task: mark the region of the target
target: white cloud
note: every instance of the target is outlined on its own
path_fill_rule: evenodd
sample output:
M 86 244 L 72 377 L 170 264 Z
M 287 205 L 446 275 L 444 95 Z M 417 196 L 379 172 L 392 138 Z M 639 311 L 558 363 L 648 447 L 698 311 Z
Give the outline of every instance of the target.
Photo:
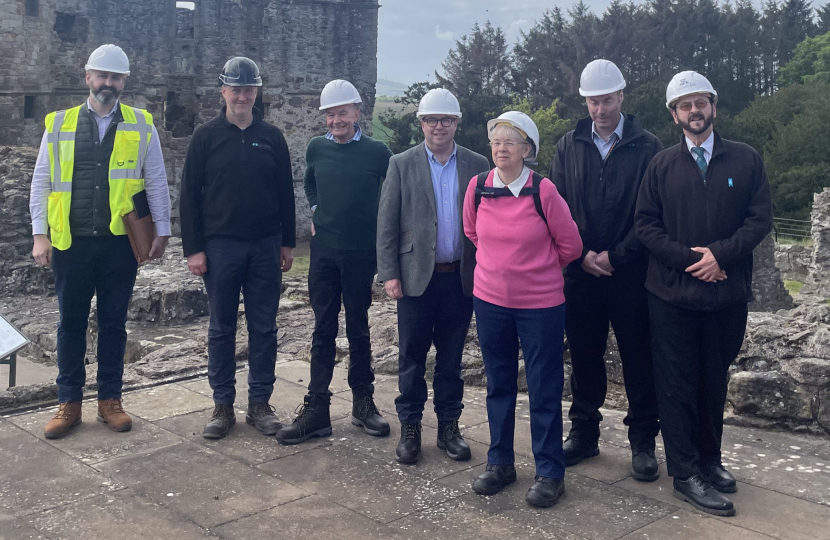
M 435 37 L 440 40 L 447 41 L 455 41 L 455 34 L 451 31 L 442 31 L 439 25 L 435 25 Z

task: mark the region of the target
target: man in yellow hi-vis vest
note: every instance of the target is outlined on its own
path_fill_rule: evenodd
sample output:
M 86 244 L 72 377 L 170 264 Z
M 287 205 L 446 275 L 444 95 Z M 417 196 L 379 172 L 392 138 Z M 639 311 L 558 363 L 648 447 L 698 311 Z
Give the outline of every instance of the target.
M 97 295 L 98 338 L 97 353 L 98 419 L 115 431 L 128 431 L 133 423 L 121 406 L 123 363 L 127 335 L 125 327 L 128 308 L 137 272 L 137 262 L 127 237 L 122 217 L 134 209 L 133 197 L 144 190 L 156 231 L 150 254 L 151 259 L 161 258 L 170 233 L 170 198 L 159 138 L 150 114 L 143 110 L 123 105 L 118 99 L 129 73 L 129 59 L 119 46 L 106 44 L 93 51 L 85 67 L 89 97 L 83 105 L 46 115 L 46 126 L 32 180 L 30 202 L 34 240 L 33 257 L 39 265 L 53 267 L 60 312 L 57 342 L 59 410 L 45 428 L 45 438 L 60 438 L 81 422 L 81 398 L 86 378 L 85 363 L 87 323 L 93 294 Z

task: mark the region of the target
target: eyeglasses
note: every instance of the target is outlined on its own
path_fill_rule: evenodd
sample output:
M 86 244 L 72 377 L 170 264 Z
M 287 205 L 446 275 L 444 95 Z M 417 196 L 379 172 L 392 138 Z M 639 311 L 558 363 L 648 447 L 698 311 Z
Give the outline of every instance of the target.
M 690 112 L 693 103 L 698 110 L 703 110 L 713 101 L 710 99 L 700 99 L 692 101 L 677 104 L 674 108 L 679 109 L 684 112 Z
M 456 122 L 456 118 L 452 117 L 434 118 L 436 117 L 429 117 L 421 120 L 425 123 L 430 127 L 436 127 L 440 121 L 441 126 L 446 127 L 450 127 Z
M 489 143 L 490 147 L 498 149 L 498 148 L 503 147 L 508 150 L 515 148 L 516 146 L 526 144 L 526 141 L 519 141 L 508 139 L 509 140 L 502 141 L 498 140 L 494 140 Z

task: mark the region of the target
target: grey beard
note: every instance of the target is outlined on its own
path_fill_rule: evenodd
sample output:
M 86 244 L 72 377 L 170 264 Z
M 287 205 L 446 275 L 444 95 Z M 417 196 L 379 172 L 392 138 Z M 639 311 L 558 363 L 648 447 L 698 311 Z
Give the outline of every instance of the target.
M 110 104 L 116 100 L 118 96 L 118 92 L 111 92 L 108 94 L 104 94 L 103 90 L 102 90 L 94 94 L 94 98 L 100 103 L 106 105 Z

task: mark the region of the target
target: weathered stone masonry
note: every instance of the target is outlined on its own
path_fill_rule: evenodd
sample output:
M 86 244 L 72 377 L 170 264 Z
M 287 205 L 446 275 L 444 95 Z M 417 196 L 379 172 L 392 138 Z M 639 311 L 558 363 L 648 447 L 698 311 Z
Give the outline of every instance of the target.
M 221 104 L 217 77 L 227 58 L 239 55 L 249 56 L 260 65 L 264 82 L 260 105 L 267 120 L 284 130 L 291 152 L 296 183 L 301 181 L 307 140 L 325 131 L 318 96 L 326 81 L 343 77 L 354 83 L 363 98 L 363 128 L 370 133 L 377 69 L 377 0 L 195 0 L 195 10 L 178 7 L 176 0 L 0 0 L 0 145 L 38 146 L 43 130 L 43 119 L 48 112 L 78 105 L 88 94 L 82 70 L 91 51 L 103 43 L 116 43 L 126 50 L 132 64 L 123 99 L 127 103 L 151 111 L 162 140 L 174 204 L 174 229 L 178 230 L 178 188 L 184 156 L 193 128 L 215 116 Z M 308 235 L 308 212 L 301 186 L 297 185 L 298 233 Z

